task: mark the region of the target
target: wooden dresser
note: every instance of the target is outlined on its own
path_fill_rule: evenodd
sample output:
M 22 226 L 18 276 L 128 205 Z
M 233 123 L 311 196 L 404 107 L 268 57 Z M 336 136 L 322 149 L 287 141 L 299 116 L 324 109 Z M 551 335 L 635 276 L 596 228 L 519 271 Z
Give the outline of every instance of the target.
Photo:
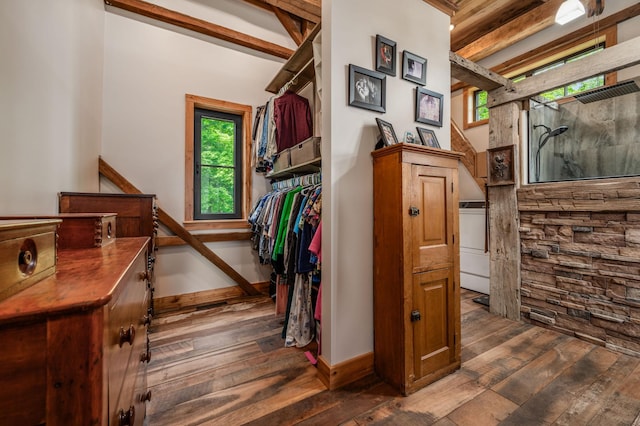
M 149 290 L 147 258 L 148 237 L 120 238 L 103 247 L 95 248 L 59 250 L 57 268 L 55 274 L 0 302 L 0 403 L 0 425 L 143 425 L 146 401 L 151 397 L 146 388 L 146 367 L 150 357 L 147 337 Z
M 461 365 L 459 267 L 458 205 L 458 153 L 411 144 L 397 144 L 373 152 L 374 196 L 374 366 L 378 375 L 406 395 L 456 370 Z

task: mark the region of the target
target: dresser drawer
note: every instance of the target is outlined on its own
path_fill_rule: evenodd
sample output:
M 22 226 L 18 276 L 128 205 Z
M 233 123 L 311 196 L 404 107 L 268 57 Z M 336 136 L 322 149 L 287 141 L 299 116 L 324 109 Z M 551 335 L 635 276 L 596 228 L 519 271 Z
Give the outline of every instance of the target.
M 109 397 L 110 417 L 114 417 L 121 408 L 126 411 L 130 408 L 126 401 L 132 401 L 134 384 L 141 353 L 145 351 L 146 337 L 145 315 L 148 302 L 148 292 L 146 278 L 147 259 L 145 250 L 136 259 L 123 280 L 120 292 L 110 304 L 109 309 L 107 347 L 109 370 Z M 120 424 L 114 423 L 112 418 L 109 424 Z
M 56 230 L 61 220 L 0 220 L 0 301 L 5 299 L 55 273 L 56 259 Z

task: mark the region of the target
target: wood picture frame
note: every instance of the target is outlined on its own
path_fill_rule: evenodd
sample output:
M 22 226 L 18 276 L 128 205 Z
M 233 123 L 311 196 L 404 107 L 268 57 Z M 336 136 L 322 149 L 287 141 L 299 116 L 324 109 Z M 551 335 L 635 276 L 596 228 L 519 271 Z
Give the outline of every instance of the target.
M 441 148 L 438 141 L 434 131 L 433 130 L 419 127 L 416 127 L 422 145 L 429 147 L 436 148 Z
M 396 76 L 397 58 L 396 42 L 380 35 L 376 35 L 376 61 L 375 70 L 394 77 Z
M 367 69 L 351 64 L 349 66 L 349 105 L 378 112 L 386 112 L 386 75 L 380 72 Z
M 384 146 L 389 146 L 399 143 L 394 129 L 392 124 L 379 118 L 376 118 L 377 125 L 380 132 L 381 138 Z
M 443 95 L 418 86 L 416 89 L 415 121 L 426 124 L 442 127 L 443 115 Z
M 403 61 L 402 78 L 406 80 L 411 81 L 422 86 L 426 85 L 427 65 L 427 59 L 414 54 L 405 50 L 403 53 Z
M 515 145 L 508 145 L 506 146 L 496 147 L 487 149 L 487 186 L 511 185 L 515 184 L 514 157 Z

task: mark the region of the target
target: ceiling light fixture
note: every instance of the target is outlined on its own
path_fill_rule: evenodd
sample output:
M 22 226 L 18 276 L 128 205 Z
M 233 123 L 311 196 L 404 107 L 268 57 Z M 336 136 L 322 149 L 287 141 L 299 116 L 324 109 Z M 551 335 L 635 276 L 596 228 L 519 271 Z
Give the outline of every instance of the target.
M 555 18 L 555 22 L 561 25 L 568 23 L 585 14 L 585 9 L 583 5 L 580 0 L 565 0 L 561 5 L 556 14 Z

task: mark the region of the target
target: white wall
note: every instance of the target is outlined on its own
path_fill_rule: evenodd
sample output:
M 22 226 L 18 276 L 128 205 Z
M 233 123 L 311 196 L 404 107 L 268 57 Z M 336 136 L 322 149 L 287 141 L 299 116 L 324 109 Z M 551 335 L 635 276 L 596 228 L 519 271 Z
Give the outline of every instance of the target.
M 2 0 L 0 4 L 0 214 L 53 214 L 57 212 L 57 193 L 61 191 L 96 191 L 98 187 L 97 162 L 101 144 L 103 39 L 104 35 L 104 9 L 102 0 Z
M 254 106 L 265 103 L 269 95 L 264 89 L 280 68 L 283 61 L 263 54 L 201 37 L 195 37 L 110 12 L 105 15 L 105 44 L 103 158 L 143 192 L 156 194 L 160 206 L 179 222 L 184 219 L 184 199 L 185 93 Z M 202 291 L 235 285 L 235 283 L 203 257 L 188 246 L 161 248 L 158 255 L 156 297 Z M 217 0 L 215 5 L 209 4 L 207 18 L 216 23 L 247 33 L 262 25 L 269 28 L 276 25 L 264 23 L 268 18 L 278 23 L 273 14 L 243 2 Z M 250 282 L 269 280 L 269 268 L 261 266 L 248 241 L 209 244 L 210 248 Z M 295 50 L 295 45 L 280 26 L 280 33 L 262 32 L 260 36 Z M 261 176 L 254 175 L 254 201 L 267 191 L 267 185 Z M 197 2 L 179 2 L 174 0 L 162 2 L 165 7 L 176 10 L 183 6 L 198 7 Z M 231 12 L 239 14 L 244 20 L 228 18 Z M 111 191 L 105 184 L 101 190 Z
M 397 42 L 399 71 L 401 67 L 402 50 L 406 50 L 428 59 L 426 88 L 444 94 L 444 112 L 443 123 L 450 123 L 449 17 L 420 0 L 361 0 L 337 1 L 325 0 L 322 5 L 323 21 L 322 39 L 323 57 L 323 137 L 322 141 L 323 169 L 323 356 L 333 365 L 373 350 L 373 300 L 372 296 L 373 260 L 372 162 L 370 153 L 374 148 L 378 135 L 375 118 L 380 117 L 392 123 L 399 138 L 407 129 L 416 134 L 414 118 L 415 84 L 400 78 L 401 70 L 395 78 L 387 76 L 386 113 L 382 114 L 348 106 L 348 65 L 353 64 L 369 69 L 375 69 L 375 38 L 377 33 Z M 450 148 L 450 126 L 439 128 L 427 126 L 434 129 L 441 146 L 446 149 Z

